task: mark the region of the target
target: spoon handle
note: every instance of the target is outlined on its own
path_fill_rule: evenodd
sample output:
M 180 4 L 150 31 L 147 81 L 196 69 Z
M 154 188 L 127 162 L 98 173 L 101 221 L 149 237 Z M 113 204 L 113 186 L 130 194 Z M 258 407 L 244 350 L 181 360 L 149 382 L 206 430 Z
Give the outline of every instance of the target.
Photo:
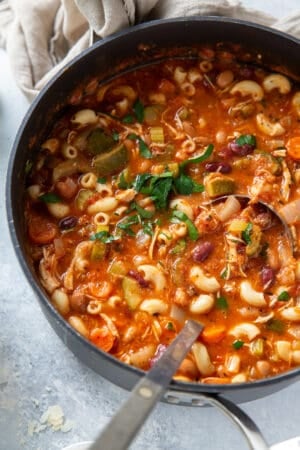
M 130 444 L 156 404 L 160 400 L 168 386 L 174 374 L 175 373 L 194 342 L 204 327 L 196 321 L 189 320 L 176 338 L 160 358 L 135 387 L 128 398 L 111 420 L 102 433 L 91 446 L 89 450 L 126 450 Z

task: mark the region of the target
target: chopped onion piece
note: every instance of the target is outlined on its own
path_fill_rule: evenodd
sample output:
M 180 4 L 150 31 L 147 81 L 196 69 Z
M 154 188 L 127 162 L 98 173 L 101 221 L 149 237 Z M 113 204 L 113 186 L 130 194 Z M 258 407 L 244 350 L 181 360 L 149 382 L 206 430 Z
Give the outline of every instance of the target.
M 241 207 L 240 203 L 239 202 L 236 198 L 235 196 L 229 196 L 224 203 L 221 204 L 222 208 L 218 208 L 217 213 L 218 217 L 222 222 L 226 222 L 231 217 L 235 214 L 240 211 Z
M 292 224 L 300 221 L 300 199 L 297 199 L 283 206 L 279 211 L 280 214 L 283 218 L 288 224 Z

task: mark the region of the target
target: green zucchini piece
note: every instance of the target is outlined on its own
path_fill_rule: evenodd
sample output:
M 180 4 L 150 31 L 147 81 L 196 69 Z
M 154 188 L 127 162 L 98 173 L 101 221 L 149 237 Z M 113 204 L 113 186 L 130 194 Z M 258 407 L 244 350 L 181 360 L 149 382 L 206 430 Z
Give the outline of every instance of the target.
M 111 150 L 114 146 L 116 142 L 115 141 L 113 137 L 100 128 L 95 128 L 97 129 L 92 130 L 88 136 L 87 139 L 87 150 L 91 153 L 95 155 L 105 153 Z
M 81 189 L 78 194 L 75 201 L 76 206 L 78 210 L 83 211 L 84 211 L 87 205 L 87 202 L 89 198 L 93 195 L 93 192 L 91 190 L 87 189 Z
M 126 148 L 123 143 L 115 146 L 111 151 L 104 153 L 98 155 L 94 157 L 92 165 L 96 170 L 98 177 L 103 176 L 110 175 L 122 169 L 127 164 L 128 160 L 128 153 Z
M 256 225 L 252 223 L 252 226 L 250 234 L 250 241 L 247 245 L 246 248 L 246 252 L 247 256 L 252 257 L 256 256 L 260 253 L 262 246 L 262 232 L 260 228 Z
M 91 261 L 99 261 L 104 259 L 106 252 L 106 244 L 101 241 L 98 240 L 93 242 L 93 245 L 91 253 Z
M 207 179 L 205 183 L 205 188 L 210 198 L 211 197 L 216 197 L 220 196 L 233 194 L 235 190 L 235 181 L 231 178 L 223 176 L 218 176 L 216 177 Z
M 143 297 L 142 296 L 141 289 L 137 281 L 127 276 L 125 276 L 122 281 L 122 285 L 124 296 L 124 298 L 128 306 L 131 310 L 135 310 L 141 302 Z

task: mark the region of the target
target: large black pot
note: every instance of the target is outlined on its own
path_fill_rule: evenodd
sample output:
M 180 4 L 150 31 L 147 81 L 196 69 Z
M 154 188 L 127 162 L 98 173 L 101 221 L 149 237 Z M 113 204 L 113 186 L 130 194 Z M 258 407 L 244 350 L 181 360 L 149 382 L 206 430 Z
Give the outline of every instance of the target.
M 9 164 L 7 179 L 7 212 L 12 240 L 19 260 L 26 276 L 35 291 L 42 309 L 53 328 L 67 346 L 87 365 L 112 382 L 127 389 L 131 389 L 143 374 L 142 371 L 123 363 L 92 345 L 75 331 L 57 312 L 48 300 L 34 270 L 26 249 L 26 238 L 22 197 L 25 180 L 25 166 L 31 152 L 42 140 L 45 136 L 52 121 L 67 97 L 78 84 L 94 75 L 103 74 L 103 79 L 107 79 L 117 73 L 119 69 L 126 70 L 133 65 L 141 65 L 161 57 L 163 48 L 177 48 L 178 54 L 186 52 L 186 47 L 193 47 L 193 44 L 227 41 L 241 44 L 251 52 L 260 54 L 263 64 L 277 69 L 282 68 L 294 78 L 300 80 L 300 41 L 292 37 L 265 27 L 227 18 L 205 17 L 193 17 L 162 21 L 150 22 L 127 30 L 107 39 L 100 41 L 77 57 L 53 78 L 33 103 L 25 117 L 16 137 Z M 218 395 L 237 402 L 244 402 L 267 395 L 279 390 L 300 378 L 300 368 L 265 380 L 248 383 L 225 385 L 213 385 L 173 381 L 166 399 L 173 403 L 190 404 L 199 404 L 203 399 L 202 394 L 212 396 Z

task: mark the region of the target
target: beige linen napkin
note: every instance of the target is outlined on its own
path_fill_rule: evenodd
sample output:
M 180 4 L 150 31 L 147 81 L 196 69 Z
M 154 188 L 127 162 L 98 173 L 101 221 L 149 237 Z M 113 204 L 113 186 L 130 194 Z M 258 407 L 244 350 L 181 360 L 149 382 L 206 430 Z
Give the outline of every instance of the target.
M 195 15 L 219 15 L 247 20 L 274 27 L 278 29 L 292 34 L 300 38 L 300 11 L 278 21 L 264 13 L 242 7 L 239 0 L 66 0 L 3 0 L 0 4 L 0 46 L 6 48 L 14 75 L 19 86 L 29 100 L 33 99 L 50 78 L 62 67 L 75 56 L 90 45 L 90 28 L 101 38 L 105 37 L 122 29 L 147 20 Z

